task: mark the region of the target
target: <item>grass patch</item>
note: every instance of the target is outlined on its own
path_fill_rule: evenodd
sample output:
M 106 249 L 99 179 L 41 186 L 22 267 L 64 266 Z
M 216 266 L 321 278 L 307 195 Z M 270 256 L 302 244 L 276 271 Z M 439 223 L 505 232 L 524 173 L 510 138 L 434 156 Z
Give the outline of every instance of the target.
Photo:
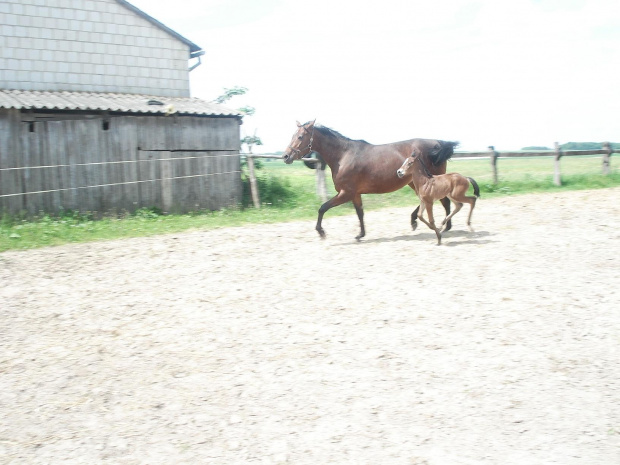
M 315 195 L 315 172 L 298 162 L 288 166 L 280 161 L 263 162 L 263 168 L 257 171 L 257 176 L 262 208 L 257 210 L 251 206 L 248 182 L 244 182 L 243 202 L 240 206 L 219 211 L 202 211 L 181 215 L 165 215 L 156 208 L 142 209 L 133 214 L 110 217 L 95 220 L 92 214 L 67 211 L 57 216 L 45 215 L 29 218 L 22 215 L 1 215 L 0 220 L 0 252 L 13 249 L 26 249 L 64 244 L 167 234 L 196 229 L 204 230 L 249 224 L 268 223 L 315 219 L 321 202 Z M 508 195 L 616 187 L 620 186 L 620 173 L 616 170 L 607 176 L 601 175 L 600 157 L 580 156 L 562 158 L 562 187 L 553 185 L 553 158 L 515 158 L 498 160 L 499 181 L 497 185 L 493 185 L 489 159 L 466 160 L 456 159 L 449 162 L 448 172 L 459 172 L 476 180 L 480 186 L 482 199 Z M 417 205 L 417 199 L 411 189 L 405 188 L 396 192 L 379 195 L 365 195 L 363 199 L 366 210 Z M 329 210 L 328 216 L 339 216 L 355 212 L 351 203 Z M 327 179 L 328 195 L 335 193 L 331 179 Z M 328 168 L 327 177 L 331 174 Z

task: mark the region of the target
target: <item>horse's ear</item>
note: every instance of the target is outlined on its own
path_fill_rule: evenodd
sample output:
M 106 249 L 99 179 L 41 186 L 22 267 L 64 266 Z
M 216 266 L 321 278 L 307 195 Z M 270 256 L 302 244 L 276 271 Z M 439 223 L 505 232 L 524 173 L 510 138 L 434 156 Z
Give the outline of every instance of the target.
M 303 125 L 298 121 L 296 121 L 297 126 L 300 127 Z
M 313 126 L 315 124 L 316 120 L 316 118 L 311 122 L 310 126 Z

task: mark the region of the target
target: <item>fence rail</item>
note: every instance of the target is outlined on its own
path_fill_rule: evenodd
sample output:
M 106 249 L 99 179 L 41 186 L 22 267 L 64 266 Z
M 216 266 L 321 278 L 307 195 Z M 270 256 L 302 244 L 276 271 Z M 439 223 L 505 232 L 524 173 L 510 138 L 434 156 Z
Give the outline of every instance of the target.
M 455 152 L 451 158 L 490 158 L 494 184 L 498 184 L 498 159 L 503 158 L 536 157 L 549 157 L 554 159 L 554 184 L 561 186 L 560 158 L 567 156 L 602 155 L 602 174 L 607 176 L 610 172 L 610 158 L 613 153 L 620 153 L 620 149 L 612 149 L 610 142 L 604 142 L 601 149 L 579 150 L 562 150 L 556 141 L 554 150 L 538 151 L 497 151 L 494 146 L 489 146 L 488 151 L 468 152 Z M 270 154 L 256 154 L 248 153 L 243 155 L 247 158 L 250 177 L 251 194 L 255 207 L 260 208 L 260 202 L 258 188 L 256 180 L 254 162 L 254 158 L 275 159 L 283 159 L 282 155 Z M 324 164 L 322 169 L 316 169 L 316 193 L 323 201 L 327 201 L 327 190 L 325 182 L 325 173 Z M 302 158 L 301 160 L 312 163 L 316 163 L 322 161 L 315 158 Z
M 619 149 L 612 149 L 610 142 L 603 142 L 603 149 L 581 150 L 571 150 L 563 151 L 556 141 L 554 150 L 542 151 L 517 151 L 499 152 L 495 150 L 494 146 L 489 146 L 488 152 L 456 152 L 452 158 L 466 157 L 471 158 L 486 157 L 490 158 L 493 174 L 493 181 L 496 185 L 498 181 L 497 162 L 498 158 L 550 156 L 554 157 L 554 185 L 561 186 L 561 180 L 560 159 L 565 156 L 602 155 L 602 172 L 605 176 L 610 173 L 610 158 L 613 153 L 620 153 Z

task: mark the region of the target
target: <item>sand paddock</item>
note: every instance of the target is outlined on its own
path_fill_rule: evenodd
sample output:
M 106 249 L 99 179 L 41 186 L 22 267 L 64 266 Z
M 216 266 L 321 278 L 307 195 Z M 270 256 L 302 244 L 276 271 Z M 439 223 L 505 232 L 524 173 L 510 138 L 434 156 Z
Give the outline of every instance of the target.
M 324 217 L 327 239 L 321 242 L 311 221 L 222 229 L 0 254 L 0 464 L 346 464 L 561 464 L 608 465 L 620 463 L 620 188 L 479 200 L 473 218 L 474 234 L 465 230 L 465 207 L 438 248 L 434 233 L 422 225 L 413 233 L 408 225 L 411 208 L 366 212 L 367 237 L 357 244 L 358 222 L 356 216 Z

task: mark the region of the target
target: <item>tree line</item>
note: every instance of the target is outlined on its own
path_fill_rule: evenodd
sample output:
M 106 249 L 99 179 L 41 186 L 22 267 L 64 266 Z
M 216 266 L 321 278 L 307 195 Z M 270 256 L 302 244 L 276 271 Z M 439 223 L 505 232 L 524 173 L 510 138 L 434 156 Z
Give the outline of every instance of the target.
M 603 147 L 601 142 L 567 142 L 569 143 L 560 144 L 560 148 L 562 151 L 573 150 L 595 150 L 602 149 Z M 520 150 L 529 151 L 555 150 L 553 148 L 541 146 L 527 146 L 529 147 L 524 147 Z M 620 143 L 613 143 L 612 141 L 611 145 L 612 149 L 620 149 Z

